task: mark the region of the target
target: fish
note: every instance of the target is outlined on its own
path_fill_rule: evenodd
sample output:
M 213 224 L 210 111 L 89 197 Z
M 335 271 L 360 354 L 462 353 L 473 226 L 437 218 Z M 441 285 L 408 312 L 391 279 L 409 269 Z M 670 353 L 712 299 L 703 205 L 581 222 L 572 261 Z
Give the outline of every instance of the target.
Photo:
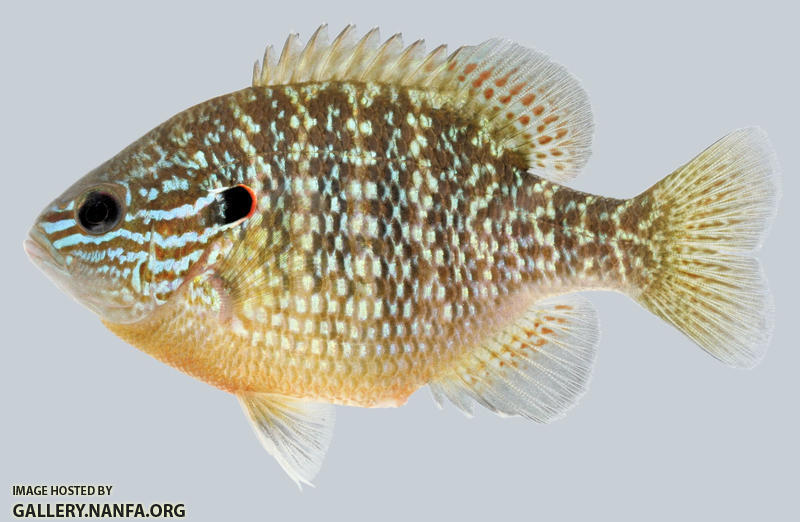
M 236 397 L 264 447 L 298 485 L 312 484 L 331 442 L 336 406 L 397 407 L 426 385 L 441 408 L 448 401 L 469 416 L 480 406 L 502 416 L 521 416 L 544 424 L 562 417 L 586 391 L 599 341 L 598 317 L 584 290 L 623 292 L 729 367 L 752 368 L 763 358 L 773 331 L 774 305 L 756 254 L 776 211 L 780 193 L 779 166 L 766 132 L 754 126 L 733 131 L 642 193 L 626 199 L 584 193 L 567 186 L 588 162 L 594 130 L 589 98 L 577 79 L 545 54 L 500 38 L 448 52 L 444 45 L 427 52 L 421 40 L 405 46 L 399 33 L 383 41 L 375 28 L 360 37 L 350 25 L 331 41 L 323 24 L 304 46 L 296 33 L 289 36 L 279 56 L 271 45 L 254 68 L 251 86 L 208 100 L 178 113 L 78 180 L 40 213 L 23 244 L 28 256 L 55 284 L 95 314 L 113 334 L 155 358 Z

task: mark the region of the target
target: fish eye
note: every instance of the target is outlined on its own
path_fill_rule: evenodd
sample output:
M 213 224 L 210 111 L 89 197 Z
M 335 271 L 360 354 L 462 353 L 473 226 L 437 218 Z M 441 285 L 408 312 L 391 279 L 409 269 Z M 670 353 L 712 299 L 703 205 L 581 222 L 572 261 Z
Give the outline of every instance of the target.
M 217 213 L 220 224 L 228 224 L 233 223 L 245 218 L 252 216 L 256 208 L 256 197 L 254 191 L 249 187 L 241 184 L 225 189 L 218 194 L 217 205 Z
M 78 208 L 76 214 L 76 221 L 85 232 L 94 235 L 98 235 L 103 234 L 113 229 L 120 221 L 122 214 L 122 206 L 118 198 L 108 191 L 102 190 L 92 190 L 82 198 L 82 202 Z

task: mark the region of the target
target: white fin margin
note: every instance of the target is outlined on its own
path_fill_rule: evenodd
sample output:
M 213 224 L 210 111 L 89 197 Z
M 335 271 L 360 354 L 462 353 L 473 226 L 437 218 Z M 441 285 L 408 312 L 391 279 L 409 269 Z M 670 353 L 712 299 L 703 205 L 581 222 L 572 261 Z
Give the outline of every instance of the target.
M 335 418 L 335 410 L 333 405 L 314 402 L 267 393 L 244 393 L 236 396 L 263 446 L 278 462 L 290 477 L 300 488 L 303 483 L 313 487 L 311 480 L 318 474 L 332 438 Z

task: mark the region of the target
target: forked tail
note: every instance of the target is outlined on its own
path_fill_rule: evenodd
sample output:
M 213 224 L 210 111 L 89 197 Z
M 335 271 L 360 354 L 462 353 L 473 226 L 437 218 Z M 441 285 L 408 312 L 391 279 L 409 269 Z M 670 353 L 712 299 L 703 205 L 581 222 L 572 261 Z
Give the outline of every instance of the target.
M 753 367 L 761 360 L 769 343 L 773 327 L 773 303 L 759 263 L 752 253 L 758 249 L 776 209 L 779 196 L 777 160 L 765 132 L 757 128 L 746 128 L 731 133 L 708 148 L 687 164 L 662 180 L 637 198 L 642 205 L 651 208 L 650 231 L 656 257 L 652 275 L 636 298 L 646 308 L 675 326 L 717 359 L 736 367 Z

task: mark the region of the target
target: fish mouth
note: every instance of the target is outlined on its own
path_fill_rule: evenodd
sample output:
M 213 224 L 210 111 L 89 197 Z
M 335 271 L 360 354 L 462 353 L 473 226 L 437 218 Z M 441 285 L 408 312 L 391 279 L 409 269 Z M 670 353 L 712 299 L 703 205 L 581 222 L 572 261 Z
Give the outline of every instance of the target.
M 129 309 L 129 305 L 108 302 L 104 299 L 93 294 L 89 289 L 91 285 L 81 285 L 67 268 L 63 258 L 36 229 L 29 232 L 29 237 L 23 241 L 23 248 L 30 259 L 56 286 L 84 306 L 102 318 L 106 318 L 121 311 L 123 312 Z
M 64 277 L 68 274 L 62 257 L 37 230 L 34 229 L 29 232 L 29 238 L 25 239 L 23 243 L 23 247 L 26 253 L 31 260 L 37 267 L 48 275 L 54 275 Z

